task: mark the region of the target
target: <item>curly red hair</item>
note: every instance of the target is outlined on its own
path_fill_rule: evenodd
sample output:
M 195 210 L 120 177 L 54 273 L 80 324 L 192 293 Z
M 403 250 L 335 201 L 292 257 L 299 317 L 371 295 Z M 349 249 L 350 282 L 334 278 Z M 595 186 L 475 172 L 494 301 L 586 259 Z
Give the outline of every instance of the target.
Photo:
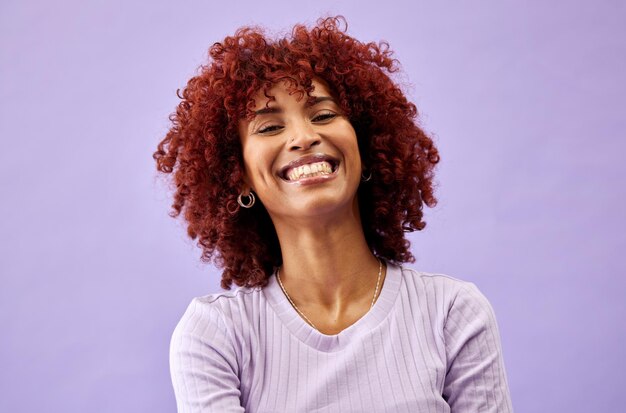
M 158 171 L 172 175 L 176 186 L 171 214 L 174 218 L 184 213 L 189 237 L 198 240 L 204 262 L 213 261 L 224 269 L 221 282 L 222 288 L 229 289 L 233 283 L 240 286 L 265 286 L 274 269 L 282 263 L 278 238 L 268 213 L 260 202 L 249 210 L 240 210 L 237 199 L 243 184 L 243 157 L 237 127 L 239 120 L 253 117 L 252 96 L 260 90 L 268 92 L 276 82 L 287 79 L 303 93 L 311 94 L 313 78 L 321 78 L 329 85 L 356 131 L 363 164 L 373 174 L 370 181 L 362 183 L 358 191 L 359 204 L 365 237 L 374 254 L 393 263 L 414 262 L 404 233 L 424 229 L 423 204 L 433 208 L 437 201 L 433 192 L 433 171 L 440 158 L 432 140 L 416 123 L 417 110 L 388 75 L 399 70 L 387 43 L 362 43 L 346 34 L 347 25 L 342 16 L 319 20 L 313 28 L 295 25 L 290 36 L 276 40 L 268 39 L 261 29 L 245 27 L 210 48 L 208 64 L 201 66 L 198 75 L 192 78 L 179 96 L 182 100 L 170 118 L 172 126 L 154 154 Z

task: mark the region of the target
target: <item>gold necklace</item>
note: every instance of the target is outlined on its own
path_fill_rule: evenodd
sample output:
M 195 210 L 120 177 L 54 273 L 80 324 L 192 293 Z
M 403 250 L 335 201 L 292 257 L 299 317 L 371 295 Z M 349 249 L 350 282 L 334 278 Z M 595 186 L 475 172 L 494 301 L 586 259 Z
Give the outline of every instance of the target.
M 315 325 L 309 319 L 295 304 L 290 297 L 283 285 L 281 281 L 279 273 L 279 269 L 277 269 L 276 276 L 279 284 L 283 292 L 295 310 L 315 329 L 319 331 Z M 377 282 L 376 287 L 370 308 L 371 309 L 375 302 L 378 293 L 382 271 L 382 261 L 378 258 L 379 264 L 379 268 Z

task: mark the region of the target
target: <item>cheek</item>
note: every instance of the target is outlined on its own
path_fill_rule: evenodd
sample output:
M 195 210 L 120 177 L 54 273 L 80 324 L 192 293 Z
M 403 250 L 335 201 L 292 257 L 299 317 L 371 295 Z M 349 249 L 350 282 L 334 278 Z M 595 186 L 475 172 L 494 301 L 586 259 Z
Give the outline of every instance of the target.
M 259 178 L 260 179 L 266 180 L 266 177 L 271 174 L 272 162 L 272 153 L 267 148 L 259 147 L 260 146 L 253 147 L 247 146 L 249 147 L 244 147 L 243 156 L 245 171 L 246 176 L 254 183 L 258 183 Z
M 255 158 L 255 152 L 250 150 L 251 149 L 244 144 L 242 149 L 243 165 L 244 170 L 243 171 L 246 184 L 253 186 L 253 183 L 255 179 L 256 170 L 257 168 L 255 166 L 257 161 Z
M 357 138 L 355 134 L 350 134 L 345 137 L 342 143 L 344 155 L 348 157 L 347 161 L 349 164 L 358 166 L 359 168 L 361 165 L 361 156 L 358 143 Z

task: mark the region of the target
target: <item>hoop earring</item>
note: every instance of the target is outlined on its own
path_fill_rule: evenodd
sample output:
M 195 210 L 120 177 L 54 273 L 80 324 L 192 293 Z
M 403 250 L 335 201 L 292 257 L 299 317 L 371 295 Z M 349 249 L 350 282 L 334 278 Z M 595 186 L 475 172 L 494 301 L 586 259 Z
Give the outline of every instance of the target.
M 255 203 L 255 197 L 253 192 L 250 192 L 249 195 L 244 195 L 240 193 L 237 198 L 237 201 L 240 206 L 244 208 L 251 208 Z M 244 202 L 243 198 L 244 196 L 248 199 Z
M 370 181 L 372 177 L 372 173 L 371 171 L 367 171 L 367 175 L 364 175 L 364 172 L 361 173 L 361 180 L 362 182 L 366 182 Z

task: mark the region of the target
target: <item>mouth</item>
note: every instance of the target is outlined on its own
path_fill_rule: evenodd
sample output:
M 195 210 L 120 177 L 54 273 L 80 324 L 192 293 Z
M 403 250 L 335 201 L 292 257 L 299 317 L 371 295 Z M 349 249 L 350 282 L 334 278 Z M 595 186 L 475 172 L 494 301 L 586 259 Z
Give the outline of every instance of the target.
M 336 172 L 339 165 L 339 161 L 331 156 L 324 154 L 315 154 L 296 159 L 285 166 L 280 170 L 278 175 L 284 180 L 290 182 L 295 182 L 303 179 L 321 177 L 332 175 Z

